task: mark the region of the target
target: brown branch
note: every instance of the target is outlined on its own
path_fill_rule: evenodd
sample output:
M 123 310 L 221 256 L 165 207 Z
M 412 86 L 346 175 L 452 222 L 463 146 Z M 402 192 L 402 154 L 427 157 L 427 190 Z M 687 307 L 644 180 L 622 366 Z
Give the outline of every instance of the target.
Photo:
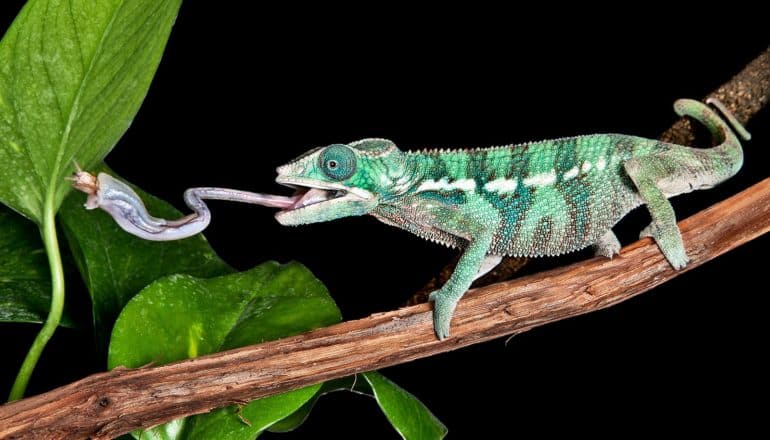
M 681 222 L 680 226 L 691 262 L 684 271 L 674 272 L 650 239 L 641 240 L 623 249 L 620 256 L 612 260 L 598 258 L 526 277 L 473 290 L 461 301 L 453 320 L 452 337 L 444 341 L 435 340 L 429 305 L 422 304 L 347 322 L 293 337 L 167 365 L 130 370 L 120 369 L 94 375 L 43 394 L 0 406 L 0 438 L 110 438 L 139 428 L 286 391 L 326 380 L 406 362 L 502 336 L 520 333 L 541 325 L 608 307 L 637 295 L 704 263 L 770 230 L 770 178 Z M 715 92 L 744 122 L 767 102 L 770 95 L 770 52 L 769 48 L 728 83 Z M 679 122 L 663 137 L 670 140 L 690 139 L 686 122 Z
M 770 178 L 681 222 L 680 226 L 691 262 L 684 271 L 674 272 L 650 239 L 641 240 L 627 247 L 614 259 L 597 258 L 515 280 L 472 290 L 462 300 L 452 321 L 452 338 L 439 342 L 433 334 L 430 305 L 422 304 L 343 323 L 297 336 L 162 366 L 136 369 L 120 369 L 94 375 L 61 388 L 0 407 L 0 438 L 109 438 L 139 428 L 233 404 L 263 397 L 331 379 L 406 362 L 506 335 L 519 333 L 541 325 L 604 308 L 633 297 L 706 262 L 770 230 Z

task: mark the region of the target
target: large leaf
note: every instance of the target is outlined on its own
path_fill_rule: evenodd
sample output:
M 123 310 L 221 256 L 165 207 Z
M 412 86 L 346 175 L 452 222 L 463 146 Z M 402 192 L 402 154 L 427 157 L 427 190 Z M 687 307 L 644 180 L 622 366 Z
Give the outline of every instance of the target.
M 70 188 L 64 177 L 73 170 L 73 159 L 85 166 L 96 165 L 114 145 L 130 124 L 147 91 L 160 59 L 182 0 L 29 0 L 0 43 L 0 194 L 0 201 L 40 223 L 47 193 L 54 208 L 58 207 Z
M 164 363 L 205 354 L 246 344 L 251 344 L 298 333 L 337 322 L 341 319 L 339 311 L 323 285 L 299 262 L 282 265 L 269 261 L 249 271 L 210 279 L 202 279 L 184 275 L 175 275 L 154 282 L 129 301 L 115 324 L 109 350 L 109 368 L 121 365 L 136 367 L 150 362 Z M 297 410 L 317 392 L 320 384 L 252 402 L 241 409 L 240 415 L 251 423 L 251 427 L 241 420 L 231 407 L 187 419 L 182 430 L 155 429 L 149 434 L 159 438 L 190 439 L 253 439 L 267 427 Z
M 369 396 L 375 399 L 388 420 L 397 432 L 406 440 L 441 439 L 445 437 L 448 431 L 446 427 L 417 398 L 377 372 L 366 372 L 358 375 L 326 382 L 317 393 L 295 412 L 269 427 L 269 431 L 281 433 L 291 431 L 300 426 L 307 418 L 320 397 L 331 392 L 348 391 Z
M 417 439 L 444 439 L 448 429 L 414 396 L 377 372 L 369 372 L 361 374 L 366 380 L 370 386 L 374 396 L 386 417 L 403 438 L 408 440 Z
M 0 206 L 0 321 L 29 322 L 39 323 L 45 321 L 50 305 L 50 277 L 47 259 L 39 233 L 36 227 L 9 209 Z M 71 325 L 69 318 L 65 315 L 62 325 Z
M 343 391 L 362 392 L 356 389 L 358 382 L 359 375 L 355 375 L 325 382 L 312 398 L 310 399 L 292 414 L 275 423 L 268 428 L 268 431 L 276 433 L 283 433 L 293 431 L 303 424 L 309 416 L 317 401 L 323 396 L 332 392 Z M 367 390 L 361 393 L 371 395 L 371 391 L 367 385 Z
M 232 269 L 218 257 L 201 234 L 183 240 L 164 242 L 156 242 L 140 239 L 122 230 L 108 214 L 100 210 L 87 211 L 83 206 L 85 195 L 81 193 L 72 193 L 63 203 L 59 216 L 77 264 L 92 299 L 93 313 L 97 340 L 106 347 L 113 323 L 127 302 L 143 288 L 159 278 L 173 274 L 187 274 L 205 278 L 232 273 Z M 150 211 L 155 215 L 166 218 L 179 218 L 182 214 L 166 202 L 146 193 L 135 186 L 133 188 L 141 197 Z M 95 172 L 104 171 L 107 167 L 101 166 Z

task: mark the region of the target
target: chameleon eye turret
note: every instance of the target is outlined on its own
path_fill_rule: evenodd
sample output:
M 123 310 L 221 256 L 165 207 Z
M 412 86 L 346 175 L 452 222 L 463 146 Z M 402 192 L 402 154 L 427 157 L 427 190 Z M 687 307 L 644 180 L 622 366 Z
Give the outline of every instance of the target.
M 621 248 L 611 228 L 631 210 L 645 204 L 653 220 L 641 235 L 652 236 L 674 270 L 689 263 L 669 198 L 693 190 L 710 188 L 738 173 L 743 161 L 742 146 L 733 129 L 746 141 L 750 135 L 718 101 L 709 102 L 722 112 L 729 124 L 706 105 L 692 100 L 678 100 L 675 104 L 676 113 L 699 120 L 722 143 L 710 149 L 697 149 L 628 135 L 599 134 L 482 149 L 401 152 L 391 140 L 371 139 L 314 149 L 278 169 L 277 182 L 296 189 L 295 195 L 286 197 L 217 188 L 195 188 L 185 191 L 185 200 L 195 213 L 173 222 L 152 217 L 130 187 L 101 172 L 97 178 L 80 170 L 73 180 L 75 187 L 89 194 L 87 208 L 100 208 L 110 213 L 126 231 L 150 240 L 169 240 L 183 238 L 199 232 L 209 223 L 210 214 L 202 199 L 230 200 L 279 208 L 276 218 L 283 225 L 306 224 L 365 214 L 429 240 L 464 249 L 454 273 L 440 289 L 432 293 L 434 330 L 440 339 L 448 338 L 451 318 L 457 303 L 474 279 L 494 268 L 503 255 L 526 256 L 557 255 L 592 246 L 597 254 L 612 258 Z
M 339 181 L 345 180 L 350 177 L 355 173 L 357 164 L 354 152 L 347 146 L 339 144 L 335 144 L 324 149 L 319 156 L 319 165 L 327 176 L 332 179 Z

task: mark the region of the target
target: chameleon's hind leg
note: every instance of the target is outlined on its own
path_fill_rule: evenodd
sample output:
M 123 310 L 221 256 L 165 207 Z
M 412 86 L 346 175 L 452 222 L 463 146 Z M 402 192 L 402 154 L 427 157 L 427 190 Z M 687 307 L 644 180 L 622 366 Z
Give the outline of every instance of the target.
M 646 205 L 652 218 L 651 223 L 641 232 L 640 237 L 649 236 L 653 237 L 664 255 L 674 269 L 680 269 L 686 266 L 689 260 L 685 250 L 680 230 L 677 225 L 673 208 L 663 192 L 658 186 L 658 182 L 664 179 L 670 178 L 672 171 L 670 164 L 676 161 L 672 158 L 666 157 L 665 153 L 630 159 L 624 163 L 625 170 L 635 185 L 641 198 Z
M 593 245 L 595 256 L 603 256 L 611 259 L 615 255 L 619 254 L 621 244 L 612 230 L 608 230 L 605 234 L 601 236 L 597 242 Z

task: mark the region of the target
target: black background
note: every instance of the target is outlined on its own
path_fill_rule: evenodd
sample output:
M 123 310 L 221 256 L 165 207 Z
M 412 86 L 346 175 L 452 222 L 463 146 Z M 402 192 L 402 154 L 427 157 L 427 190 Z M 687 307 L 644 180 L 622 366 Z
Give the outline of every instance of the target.
M 672 22 L 576 21 L 571 25 L 549 22 L 523 29 L 531 18 L 523 13 L 460 10 L 406 11 L 311 10 L 296 5 L 280 12 L 193 1 L 184 3 L 153 85 L 131 128 L 107 159 L 120 175 L 183 209 L 181 194 L 189 186 L 222 186 L 265 192 L 288 192 L 274 183 L 275 167 L 310 148 L 367 137 L 389 137 L 403 148 L 487 146 L 598 132 L 617 132 L 655 137 L 676 119 L 670 105 L 678 97 L 702 97 L 736 72 L 768 45 L 767 36 L 683 30 Z M 765 414 L 750 398 L 765 400 L 768 390 L 766 350 L 766 254 L 770 240 L 765 236 L 632 300 L 606 310 L 535 329 L 507 342 L 501 339 L 383 370 L 386 375 L 420 398 L 450 429 L 450 438 L 460 439 L 493 434 L 525 438 L 555 434 L 626 434 L 765 429 Z M 452 252 L 365 217 L 293 228 L 278 226 L 269 209 L 216 202 L 212 225 L 205 234 L 219 254 L 238 269 L 246 269 L 268 259 L 301 261 L 325 282 L 347 319 L 396 308 L 452 257 Z M 292 434 L 264 438 L 398 438 L 373 402 L 347 393 L 322 399 L 306 424 Z M 60 329 L 46 350 L 30 386 L 31 393 L 44 391 L 104 368 L 94 351 L 89 330 Z M 673 202 L 682 219 L 767 177 L 770 114 L 766 108 L 747 127 L 755 139 L 745 144 L 746 165 L 739 175 L 715 189 L 682 196 Z M 38 327 L 2 324 L 0 334 L 4 343 L 0 388 L 4 395 Z M 626 245 L 649 220 L 642 208 L 623 221 L 616 230 Z M 69 282 L 68 299 L 88 310 L 87 294 L 77 282 Z M 529 272 L 590 256 L 586 253 L 534 262 Z M 3 2 L 2 25 L 7 26 L 23 1 Z

